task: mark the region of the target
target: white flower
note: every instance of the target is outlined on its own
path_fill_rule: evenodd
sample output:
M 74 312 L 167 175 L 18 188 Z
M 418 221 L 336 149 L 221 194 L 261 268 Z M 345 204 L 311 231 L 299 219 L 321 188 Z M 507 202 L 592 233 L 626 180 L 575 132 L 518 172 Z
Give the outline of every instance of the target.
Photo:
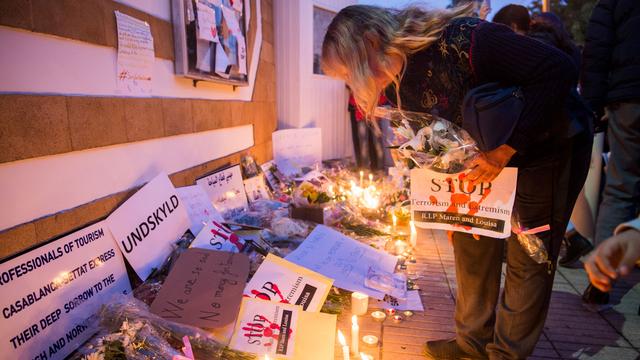
M 104 356 L 102 352 L 94 352 L 84 357 L 84 360 L 104 360 Z
M 132 338 L 136 336 L 137 332 L 142 328 L 143 324 L 139 321 L 138 321 L 131 323 L 129 321 L 125 320 L 122 324 L 121 328 L 120 329 L 122 334 L 128 336 Z

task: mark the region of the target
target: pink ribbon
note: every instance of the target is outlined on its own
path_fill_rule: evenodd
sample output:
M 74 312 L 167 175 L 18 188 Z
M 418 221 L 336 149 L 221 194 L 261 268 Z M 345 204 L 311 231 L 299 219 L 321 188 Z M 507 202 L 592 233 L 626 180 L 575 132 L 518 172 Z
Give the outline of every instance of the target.
M 513 229 L 513 232 L 518 235 L 531 235 L 550 230 L 550 226 L 551 225 L 548 224 L 530 229 L 522 227 L 516 228 Z
M 184 347 L 182 347 L 182 350 L 185 355 L 186 356 L 178 355 L 174 355 L 172 360 L 195 360 L 195 357 L 193 353 L 192 347 L 189 340 L 188 336 L 184 336 L 182 340 L 183 340 Z

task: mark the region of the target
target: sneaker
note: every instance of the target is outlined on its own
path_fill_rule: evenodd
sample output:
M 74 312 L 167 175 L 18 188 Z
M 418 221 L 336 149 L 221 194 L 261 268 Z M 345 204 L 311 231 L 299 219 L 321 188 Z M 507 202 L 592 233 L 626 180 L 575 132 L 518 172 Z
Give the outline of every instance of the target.
M 609 293 L 603 292 L 593 286 L 590 284 L 585 290 L 582 297 L 582 302 L 584 307 L 588 310 L 592 312 L 600 312 L 611 308 L 613 306 L 609 304 Z
M 574 232 L 573 234 L 569 235 L 565 238 L 567 246 L 565 255 L 559 260 L 559 265 L 563 267 L 570 268 L 576 267 L 577 263 L 581 257 L 587 254 L 592 250 L 593 250 L 593 246 L 588 240 L 578 233 Z
M 427 358 L 438 360 L 457 360 L 480 359 L 479 357 L 474 357 L 470 354 L 464 351 L 457 343 L 455 339 L 451 339 L 449 340 L 440 340 L 430 341 L 426 342 L 424 352 Z

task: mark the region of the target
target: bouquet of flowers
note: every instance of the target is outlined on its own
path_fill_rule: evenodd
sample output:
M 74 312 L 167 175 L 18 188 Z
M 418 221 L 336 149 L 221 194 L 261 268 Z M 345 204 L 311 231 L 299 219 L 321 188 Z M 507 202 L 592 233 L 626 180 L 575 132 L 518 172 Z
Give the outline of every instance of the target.
M 394 135 L 391 141 L 392 148 L 397 150 L 399 155 L 410 162 L 410 166 L 416 166 L 420 168 L 428 168 L 435 171 L 447 173 L 456 173 L 464 170 L 466 162 L 478 154 L 478 150 L 475 142 L 466 131 L 452 123 L 439 117 L 424 113 L 409 112 L 396 110 L 386 110 L 384 117 L 390 120 Z
M 204 330 L 194 327 L 173 322 L 162 318 L 151 313 L 146 304 L 130 296 L 121 295 L 102 307 L 98 317 L 101 331 L 78 350 L 76 356 L 72 359 L 103 359 L 107 360 L 154 359 L 170 359 L 182 354 L 183 349 L 189 349 L 187 358 L 237 360 L 254 359 L 255 355 L 233 350 L 217 342 Z
M 294 205 L 299 206 L 322 206 L 329 203 L 332 199 L 326 191 L 320 186 L 312 183 L 308 181 L 304 181 L 293 191 L 293 199 Z

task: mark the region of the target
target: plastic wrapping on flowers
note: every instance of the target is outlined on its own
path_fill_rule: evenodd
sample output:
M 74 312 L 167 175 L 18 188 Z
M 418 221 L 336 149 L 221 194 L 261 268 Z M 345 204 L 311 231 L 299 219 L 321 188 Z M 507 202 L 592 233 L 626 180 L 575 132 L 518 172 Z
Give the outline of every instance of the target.
M 391 146 L 396 149 L 401 157 L 410 161 L 411 165 L 421 168 L 427 168 L 435 171 L 447 173 L 457 173 L 465 169 L 465 163 L 479 153 L 474 141 L 468 133 L 456 125 L 444 119 L 429 114 L 394 110 L 386 110 L 384 118 L 389 119 L 394 135 L 391 140 Z
M 151 313 L 146 304 L 130 296 L 124 295 L 118 295 L 101 308 L 98 317 L 100 332 L 78 350 L 73 358 L 78 359 L 170 359 L 175 355 L 181 355 L 180 349 L 185 345 L 185 337 L 188 339 L 196 359 L 217 359 L 234 360 L 255 359 L 254 355 L 233 350 L 224 345 L 217 342 L 204 330 L 170 321 Z
M 546 263 L 550 262 L 547 250 L 542 239 L 537 234 L 545 231 L 549 231 L 550 229 L 548 225 L 531 229 L 525 228 L 521 223 L 516 213 L 511 218 L 512 226 L 512 231 L 516 236 L 517 240 L 526 253 L 535 261 L 540 264 Z

